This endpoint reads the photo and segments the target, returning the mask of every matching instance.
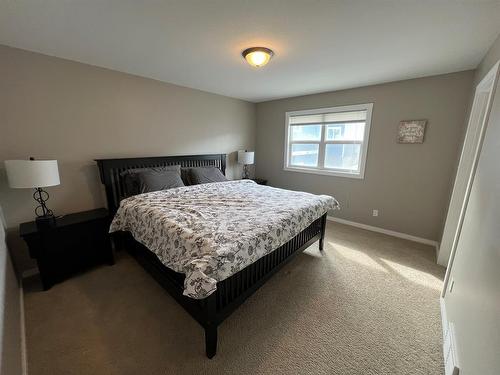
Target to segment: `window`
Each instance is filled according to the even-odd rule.
[[[286,121],[285,170],[359,178],[363,178],[364,174],[372,108],[373,104],[366,104],[290,112],[286,112]]]

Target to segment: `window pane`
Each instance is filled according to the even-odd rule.
[[[317,167],[318,161],[318,156],[319,144],[292,144],[291,149],[291,153],[290,164],[293,165],[298,166]]]
[[[327,144],[325,152],[325,167],[330,168],[352,170],[359,170],[359,160],[361,145],[359,144]]]
[[[325,136],[326,140],[355,140],[362,141],[364,136],[365,122],[357,122],[355,123],[346,123],[330,124],[326,126],[326,132]]]
[[[291,126],[291,141],[310,141],[312,140],[317,141],[321,141],[321,126],[323,126],[319,124],[317,125],[309,125],[295,126]]]

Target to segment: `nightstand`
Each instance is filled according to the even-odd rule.
[[[31,257],[37,261],[44,290],[50,289],[55,283],[63,280],[74,273],[99,263],[115,264],[109,234],[110,216],[106,209],[102,208],[93,210],[65,215],[57,218],[55,226],[44,230],[38,230],[34,221],[20,224],[20,235],[27,243]]]
[[[251,179],[255,182],[260,185],[267,185],[267,180],[258,178],[253,178],[255,179]]]

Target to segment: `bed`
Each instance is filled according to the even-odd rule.
[[[226,154],[198,155],[96,160],[105,189],[109,209],[114,218],[110,229],[117,248],[123,248],[130,252],[145,269],[150,273],[205,330],[206,356],[211,359],[217,352],[217,327],[239,306],[275,273],[296,255],[318,240],[321,252],[323,248],[327,210],[336,208],[337,203],[333,198],[257,185],[251,180],[229,181],[175,188],[126,197],[123,177],[127,170],[178,165],[184,168],[215,167],[225,174]]]

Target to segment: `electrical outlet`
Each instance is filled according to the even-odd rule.
[[[375,217],[378,217],[379,215],[379,211],[376,209],[375,210],[374,208],[373,213],[372,215]]]
[[[350,207],[350,195],[348,192],[345,197],[342,198],[344,198],[342,204],[342,208],[345,209],[349,209]]]

